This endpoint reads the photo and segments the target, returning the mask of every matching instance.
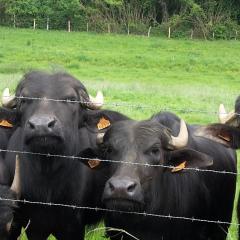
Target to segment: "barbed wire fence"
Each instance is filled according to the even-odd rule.
[[[176,168],[175,166],[160,164],[146,164],[138,162],[120,161],[113,160],[109,159],[89,158],[77,156],[62,155],[50,154],[39,153],[35,152],[23,151],[14,150],[6,149],[0,149],[0,152],[19,154],[22,154],[40,156],[49,157],[49,158],[53,157],[76,160],[91,161],[97,161],[106,163],[123,164],[136,166],[151,167],[157,167],[170,169],[174,169]],[[211,173],[227,175],[232,175],[236,176],[240,175],[240,173],[227,171],[223,170],[222,171],[207,169],[193,168],[185,167],[184,170],[199,172],[207,173]]]
[[[125,214],[141,216],[146,217],[152,217],[157,218],[178,220],[194,222],[202,222],[211,224],[226,225],[239,227],[240,224],[236,222],[227,222],[219,220],[199,219],[200,218],[182,216],[166,215],[150,213],[146,212],[126,211],[122,211],[104,208],[98,207],[82,206],[56,203],[52,202],[47,202],[31,201],[27,199],[19,200],[4,198],[0,197],[0,201],[11,201],[17,203],[36,205],[52,207],[59,207],[75,209],[82,210],[87,210],[100,212],[113,213]],[[157,167],[161,168],[174,169],[176,166],[172,166],[160,164],[147,164],[136,162],[120,161],[116,161],[109,159],[87,158],[75,156],[61,155],[50,154],[46,154],[34,152],[22,151],[7,149],[0,149],[0,152],[17,154],[21,156],[22,154],[31,155],[36,155],[43,156],[51,158],[52,157],[65,158],[74,160],[89,161],[93,160],[94,161],[104,162],[116,164],[123,164],[139,166],[146,167]],[[41,98],[32,97],[16,96],[16,98],[21,100],[23,99],[27,100],[42,101],[65,102],[65,103],[84,104],[91,102],[82,101],[61,99]],[[191,168],[186,167],[183,171],[192,171],[198,173],[218,174],[225,175],[239,176],[240,173],[227,171],[221,171],[209,169]],[[207,111],[191,109],[171,109],[165,108],[164,110],[176,110],[181,112],[211,114],[216,115],[219,113],[216,111]],[[117,103],[112,102],[107,104],[109,106],[120,106],[136,108],[154,108],[149,105],[137,105],[133,104]],[[240,116],[237,112],[236,115]]]
[[[69,103],[84,104],[89,104],[93,103],[88,101],[72,100],[60,99],[35,97],[15,96],[16,100],[17,99],[23,100],[21,99],[28,100],[44,101],[61,102]],[[217,111],[212,111],[196,109],[186,108],[187,109],[182,108],[178,108],[172,107],[171,108],[163,107],[159,106],[159,111],[175,111],[185,113],[196,113],[207,114],[216,115],[216,116],[220,113]],[[123,107],[148,109],[155,109],[156,111],[156,106],[153,106],[149,104],[148,105],[144,104],[131,104],[124,102],[106,102],[105,101],[104,106],[117,107]],[[235,113],[236,116],[240,116],[240,113]],[[100,102],[96,102],[97,105],[101,104]],[[234,96],[235,97],[238,95]]]

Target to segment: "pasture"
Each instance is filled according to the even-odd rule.
[[[239,66],[240,58],[240,45],[238,41],[227,41],[171,40],[164,38],[149,38],[142,36],[102,35],[91,33],[80,33],[74,32],[70,33],[59,31],[48,31],[0,28],[0,93],[7,86],[13,91],[24,72],[34,69],[40,69],[54,71],[65,70],[82,81],[91,94],[95,94],[97,89],[102,90],[105,96],[105,108],[116,110],[126,114],[135,119],[144,119],[161,110],[168,110],[176,113],[190,123],[199,123],[204,124],[218,121],[217,111],[219,104],[223,102],[228,110],[232,110],[235,99],[240,93],[240,70]],[[104,239],[102,231],[94,231],[94,235],[88,234],[86,239],[90,240],[97,239]],[[237,240],[237,227],[232,225],[228,239]],[[237,222],[235,209],[232,222]]]

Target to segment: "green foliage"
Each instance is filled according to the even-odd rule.
[[[53,0],[0,0],[0,25],[14,25],[18,27],[32,27],[33,23],[33,19],[37,19],[37,28],[46,28],[47,19],[49,19],[49,24],[51,29],[66,29],[68,20],[72,22],[72,29],[82,31],[87,29],[87,22],[89,31],[102,32],[110,31],[108,23],[112,25],[111,32],[124,33],[129,32],[133,34],[146,35],[150,25],[155,28],[162,24],[163,29],[170,25],[173,31],[172,37],[179,37],[188,36],[193,29],[196,37],[201,37],[207,39],[211,39],[215,30],[216,32],[216,39],[231,39],[233,29],[231,26],[240,21],[240,0],[140,0]]]
[[[217,24],[213,27],[214,37],[217,39],[233,39],[237,38],[238,32],[240,30],[239,25],[235,24],[237,23],[229,20],[224,23],[220,24],[222,23]]]

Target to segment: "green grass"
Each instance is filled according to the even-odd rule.
[[[7,86],[13,90],[24,72],[33,69],[41,69],[54,71],[61,70],[66,70],[81,80],[93,95],[97,89],[102,89],[106,98],[106,108],[113,109],[124,113],[135,119],[144,119],[161,110],[166,108],[178,114],[190,123],[208,123],[218,121],[216,112],[220,103],[224,102],[228,110],[232,110],[235,99],[240,93],[240,69],[239,65],[240,59],[240,43],[236,41],[224,41],[170,40],[163,38],[149,38],[138,36],[108,35],[102,35],[82,33],[71,33],[55,31],[38,31],[19,29],[0,28],[0,91]],[[237,228],[232,225],[228,239],[237,240]],[[87,239],[101,239],[103,232],[97,232],[92,236],[88,236]],[[236,213],[234,209],[233,222],[237,222]],[[119,102],[119,106],[112,104]]]

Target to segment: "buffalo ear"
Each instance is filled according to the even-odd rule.
[[[168,163],[169,165],[174,167],[174,168],[170,170],[173,172],[178,172],[182,170],[184,170],[184,168],[198,168],[207,167],[213,165],[213,160],[210,156],[192,149],[181,149],[183,150],[178,150],[169,152],[168,159]]]
[[[230,126],[223,124],[211,124],[213,125],[204,126],[197,129],[194,134],[195,136],[207,138],[214,141],[222,144],[226,146],[227,147],[233,148],[235,149],[240,148],[240,129]]]
[[[18,117],[17,110],[15,109],[10,109],[2,107],[0,107],[0,122],[5,121],[12,125],[16,125],[17,123],[17,115]]]

